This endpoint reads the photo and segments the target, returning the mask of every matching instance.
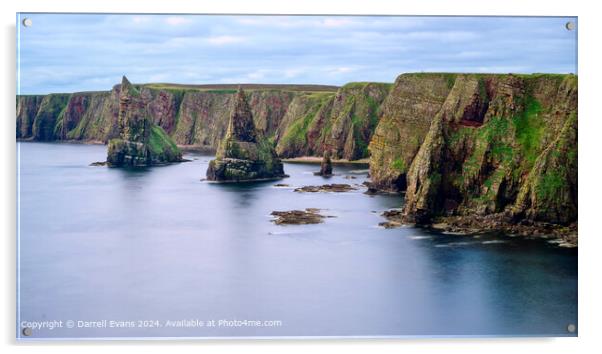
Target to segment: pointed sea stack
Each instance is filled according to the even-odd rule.
[[[162,128],[152,122],[146,108],[146,104],[142,98],[139,91],[123,76],[121,85],[118,122],[120,130],[120,137],[109,141],[108,148],[107,165],[116,167],[150,166],[182,161],[182,154],[174,142]]]
[[[328,177],[332,176],[332,166],[331,155],[330,150],[325,150],[323,156],[323,158],[320,165],[320,170],[319,172],[315,172],[314,175],[322,176],[324,177]]]
[[[234,105],[225,137],[220,143],[215,159],[210,162],[206,174],[208,181],[229,182],[244,182],[277,179],[288,177],[284,174],[283,165],[277,156],[272,143],[256,130],[253,119],[252,113],[243,91],[240,87],[234,99]]]

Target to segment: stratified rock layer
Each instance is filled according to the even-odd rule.
[[[256,130],[253,119],[252,113],[243,90],[239,88],[234,101],[234,107],[230,118],[226,135],[220,145],[214,160],[210,161],[206,175],[208,180],[222,182],[241,182],[282,178],[286,176],[283,169],[283,164],[277,156],[272,143]]]
[[[107,162],[109,166],[117,167],[126,166],[148,166],[182,161],[181,153],[175,144],[162,128],[154,124],[149,117],[146,104],[140,97],[140,93],[124,76],[121,84],[118,123],[120,138],[109,140]]]
[[[405,190],[406,186],[406,173],[415,156],[423,142],[432,121],[446,99],[454,83],[454,77],[449,74],[402,74],[397,79],[381,108],[382,116],[375,130],[369,146],[370,154],[370,174],[372,182],[371,187],[379,190],[397,192]]]
[[[504,220],[517,222],[524,219],[564,224],[577,221],[577,78],[572,75],[457,75],[445,100],[433,117],[423,141],[406,172],[407,186],[404,213],[408,221],[427,224],[434,216],[457,215],[482,215],[499,214]],[[370,168],[376,172],[372,177],[380,175],[382,165],[374,164]]]

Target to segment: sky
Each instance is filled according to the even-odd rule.
[[[18,14],[17,19],[29,18],[33,22],[29,28],[17,23],[18,90],[23,94],[109,90],[125,75],[134,83],[166,82],[192,84],[261,83],[316,84],[340,85],[356,81],[393,82],[399,74],[411,72],[576,73],[577,30],[569,31],[565,26],[568,21],[576,22],[576,18],[432,17],[347,16],[270,16],[196,15]]]

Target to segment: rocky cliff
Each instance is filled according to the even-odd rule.
[[[262,134],[278,145],[278,152],[283,156],[322,155],[325,148],[333,150],[338,158],[356,159],[368,156],[367,146],[378,120],[379,106],[388,93],[389,84],[355,83],[339,89],[331,86],[299,85],[252,85],[246,90],[255,125]],[[17,138],[39,140],[71,140],[107,143],[110,139],[118,137],[117,121],[121,85],[117,85],[109,92],[89,92],[55,95],[30,95],[17,97]],[[228,85],[217,86],[209,85],[200,87],[163,84],[135,85],[154,122],[169,134],[178,145],[195,147],[215,151],[225,134],[236,88]]]
[[[206,174],[208,180],[223,182],[243,182],[282,178],[286,176],[283,169],[283,165],[276,153],[273,145],[260,130],[256,129],[251,110],[244,91],[239,88],[233,102],[232,113],[229,118],[227,131],[225,136],[219,145],[215,159],[210,161]]]
[[[387,189],[406,189],[405,220],[426,224],[436,216],[467,215],[499,215],[500,220],[510,223],[522,220],[542,221],[561,224],[568,224],[577,220],[577,77],[571,75],[447,75],[416,74],[401,76],[384,105],[383,116],[371,145],[371,170],[374,183]],[[419,80],[421,85],[408,84]]]
[[[354,83],[339,87],[284,85],[249,85],[245,89],[255,129],[273,146],[280,157],[319,156],[331,150],[334,158],[358,159],[369,156],[372,189],[396,192],[406,191],[405,220],[424,222],[445,215],[501,215],[509,222],[528,220],[568,224],[577,220],[577,77],[573,75],[546,75],[413,73],[399,75],[394,84]],[[120,85],[116,85],[111,91],[17,97],[17,137],[21,139],[106,141],[117,136]],[[226,134],[236,92],[233,86],[190,86],[161,84],[135,85],[152,120],[179,144],[215,150]]]
[[[402,74],[397,79],[381,108],[381,118],[375,130],[369,146],[370,156],[370,173],[372,180],[372,186],[376,189],[395,192],[403,191],[406,187],[406,173],[425,137],[432,121],[444,102],[454,84],[455,77],[448,74]]]
[[[277,150],[280,156],[293,157],[302,155],[311,156],[321,156],[327,150],[333,151],[335,158],[344,158],[352,160],[368,157],[368,144],[378,123],[381,104],[387,96],[391,85],[378,83],[351,83],[342,87],[334,94],[316,94],[297,97],[292,103],[287,116],[283,119],[283,123],[277,132]]]

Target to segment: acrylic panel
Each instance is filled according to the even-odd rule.
[[[577,336],[577,17],[300,16],[17,13],[16,127],[17,161],[17,336],[19,340],[105,338],[228,338]]]

